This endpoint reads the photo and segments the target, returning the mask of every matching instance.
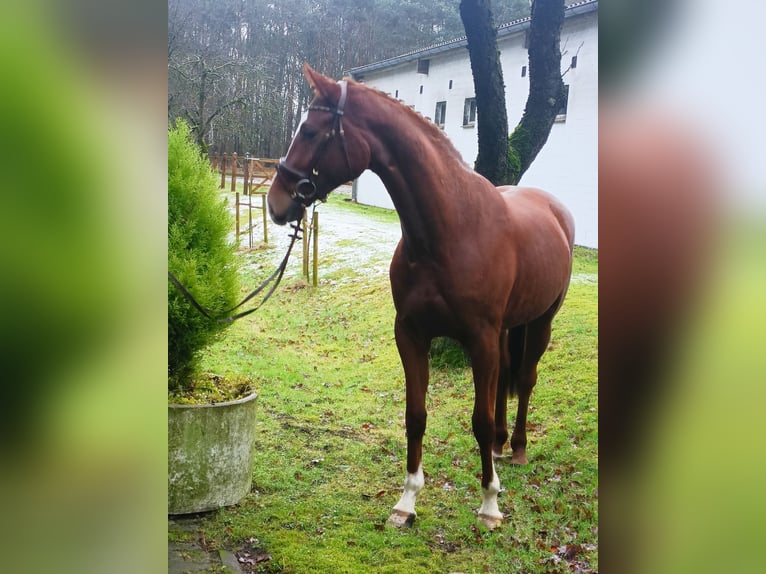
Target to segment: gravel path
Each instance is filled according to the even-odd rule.
[[[327,203],[318,205],[316,209],[319,215],[319,277],[343,268],[352,268],[372,273],[387,274],[390,261],[401,236],[401,229],[398,223],[381,221],[373,217],[338,206]],[[278,265],[287,250],[292,230],[287,226],[278,226],[269,221],[268,234],[270,246],[252,251],[245,256],[245,268],[252,268],[259,276]],[[293,249],[285,277],[300,277],[302,273],[302,246],[298,242]],[[262,237],[260,209],[252,215],[257,224],[253,235],[256,242]],[[350,185],[333,192],[350,198]],[[243,236],[241,243],[247,244],[247,238]]]

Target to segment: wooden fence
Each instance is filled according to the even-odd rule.
[[[266,194],[271,183],[276,174],[276,170],[279,160],[259,158],[249,156],[239,157],[237,153],[225,154],[209,157],[213,170],[219,173],[221,177],[219,189],[226,189],[228,176],[230,191],[235,193],[235,230],[238,247],[241,235],[247,235],[249,249],[254,247],[253,233],[254,227],[252,209],[260,209],[263,228],[263,242],[268,244],[268,220],[266,200]],[[313,287],[318,285],[318,240],[319,226],[318,213],[314,211],[311,222],[307,222],[307,217],[304,212],[303,229],[303,276],[309,281],[309,263],[312,258],[311,279]],[[247,226],[243,231],[241,223],[244,208],[247,215]],[[242,195],[237,189],[241,185]],[[309,251],[314,256],[310,257]]]
[[[268,244],[268,233],[266,201],[266,193],[271,182],[276,174],[276,168],[278,160],[252,157],[248,155],[240,158],[237,153],[225,154],[210,157],[211,167],[221,175],[219,189],[227,189],[227,176],[230,191],[235,193],[235,208],[236,234],[238,245],[241,235],[247,235],[249,248],[253,248],[253,231],[255,227],[253,220],[253,209],[260,209],[263,231],[263,242]],[[241,220],[246,213],[247,226],[242,230]],[[242,190],[241,195],[238,188]]]
[[[242,184],[243,194],[248,195],[258,193],[265,193],[271,181],[275,175],[279,160],[275,159],[258,158],[247,155],[239,157],[237,153],[228,154],[224,153],[219,155],[211,156],[210,161],[213,170],[218,172],[221,177],[219,189],[225,189],[228,175],[230,192],[236,192],[238,185]]]

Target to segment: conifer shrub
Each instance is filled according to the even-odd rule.
[[[227,239],[233,224],[217,189],[217,179],[199,148],[192,140],[189,126],[182,120],[168,130],[168,268],[205,308],[217,314],[233,306],[236,302],[240,289],[234,245]],[[175,393],[192,391],[199,371],[199,352],[219,336],[228,324],[210,320],[198,312],[168,280],[168,378],[169,390]]]

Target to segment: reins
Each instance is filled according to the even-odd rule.
[[[280,264],[271,275],[234,307],[224,311],[217,318],[213,312],[203,307],[190,292],[175,276],[172,272],[168,271],[168,278],[176,288],[189,302],[197,311],[210,320],[221,323],[232,322],[248,315],[258,310],[272,295],[281,281],[285,271],[291,252],[296,241],[301,238],[302,229],[300,221],[291,225],[294,231],[290,236],[291,240],[286,253]],[[262,300],[253,308],[233,315],[229,314],[238,309],[260,293],[275,279],[276,280],[266,293]]]
[[[347,96],[348,85],[344,79],[338,82],[341,93],[337,104],[334,108],[316,105],[308,107],[309,111],[318,111],[330,113],[335,116],[332,129],[326,132],[320,146],[315,152],[311,164],[311,173],[305,173],[289,165],[286,157],[281,158],[277,166],[277,177],[287,178],[288,176],[298,180],[291,192],[292,199],[298,201],[307,207],[317,200],[324,201],[324,197],[318,197],[314,176],[318,175],[316,166],[329,140],[338,135],[350,174],[351,169],[344,129],[342,119]],[[285,270],[293,247],[303,230],[300,221],[290,225],[294,230],[287,252],[277,269],[260,285],[235,306],[221,313],[221,316],[214,316],[213,312],[201,305],[191,293],[177,278],[172,272],[168,271],[169,280],[197,311],[210,320],[218,322],[232,322],[256,311],[271,297],[281,280]],[[231,314],[264,290],[273,280],[274,282],[260,302],[254,308],[232,315]],[[313,229],[309,226],[309,238]]]

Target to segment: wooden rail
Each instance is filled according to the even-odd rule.
[[[260,209],[263,228],[263,242],[268,244],[268,221],[265,196],[269,186],[276,174],[277,159],[272,159],[252,157],[247,154],[242,158],[236,153],[228,154],[224,153],[219,155],[211,156],[210,161],[213,170],[219,173],[221,178],[219,189],[227,189],[227,175],[231,193],[235,193],[235,206],[236,234],[238,246],[241,235],[247,234],[249,248],[253,248],[253,231],[254,227],[252,209]],[[243,230],[241,224],[241,209],[245,209],[247,214],[247,227]],[[260,201],[254,201],[254,196],[260,197]],[[241,185],[242,195],[237,191]]]
[[[228,180],[230,191],[235,193],[235,230],[237,243],[239,247],[240,235],[248,235],[248,246],[251,250],[254,245],[253,234],[254,226],[252,213],[253,209],[260,209],[263,229],[263,242],[268,244],[268,218],[266,200],[266,193],[274,177],[279,160],[252,157],[247,154],[242,158],[236,153],[224,154],[209,157],[213,170],[221,176],[219,189],[226,189]],[[318,284],[318,252],[319,212],[313,212],[311,222],[307,222],[307,216],[304,212],[303,229],[303,275],[308,283],[309,279],[315,288]],[[247,211],[247,226],[243,230],[241,225],[242,209]],[[311,266],[311,277],[309,273],[309,263],[311,259]],[[241,183],[242,194],[237,189]]]

